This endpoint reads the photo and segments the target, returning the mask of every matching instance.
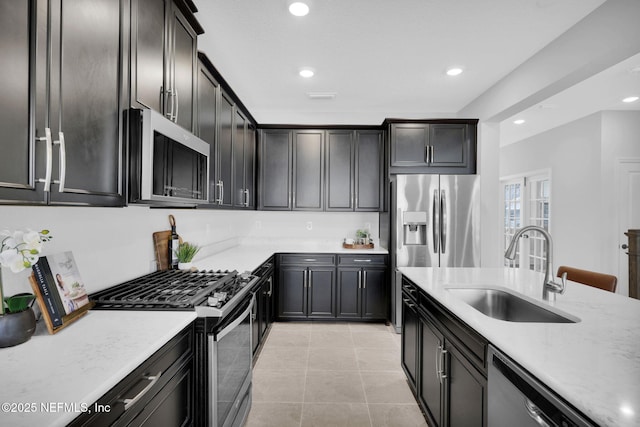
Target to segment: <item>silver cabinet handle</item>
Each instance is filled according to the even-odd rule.
[[[355,259],[352,261],[357,262],[362,262],[369,263],[373,261],[370,259]]]
[[[174,119],[173,113],[174,113],[173,92],[171,88],[166,89],[166,99],[165,104],[167,108],[169,111],[165,113],[165,115],[169,120],[173,121]]]
[[[222,180],[218,180],[217,184],[216,185],[219,189],[219,196],[216,200],[216,201],[218,204],[222,204],[223,203],[224,195],[224,184]]]
[[[366,270],[362,270],[362,274],[363,278],[362,283],[362,288],[365,289],[366,289],[367,279],[367,272]]]
[[[304,261],[309,262],[316,262],[317,260],[318,259],[307,258],[305,259],[304,260]]]
[[[58,192],[65,192],[66,170],[66,146],[65,141],[64,134],[61,130],[59,133],[59,141],[54,141],[54,144],[58,144],[60,147],[60,152],[59,165],[60,169],[59,174],[59,182],[58,180],[59,187]]]
[[[49,193],[50,189],[51,181],[52,159],[52,145],[52,141],[51,132],[50,128],[45,128],[45,137],[37,137],[36,140],[38,142],[45,142],[46,152],[46,163],[45,178],[36,179],[38,183],[39,182],[44,183],[44,191]]]
[[[429,146],[430,152],[430,163],[433,163],[434,161],[434,146],[432,145]]]
[[[312,279],[313,277],[311,273],[310,269],[307,269],[308,285],[309,288],[312,288],[313,284]]]
[[[439,252],[439,243],[440,239],[439,232],[440,227],[438,203],[439,198],[438,195],[438,190],[434,190],[433,199],[432,198],[433,203],[432,216],[432,233],[433,239],[434,253]]]
[[[425,161],[428,165],[430,162],[430,147],[431,146],[427,145],[425,147]]]
[[[244,205],[245,207],[249,207],[250,203],[250,194],[249,189],[245,189],[244,191],[245,197],[245,201]]]
[[[535,421],[536,421],[539,426],[544,427],[551,427],[550,423],[547,423],[543,417],[543,412],[532,402],[526,398],[524,400],[524,405],[528,415]]]
[[[403,298],[403,299],[404,305],[405,303],[408,307],[412,308],[415,308],[415,304],[410,301],[409,299]]]
[[[447,225],[446,197],[445,190],[441,190],[440,202],[441,232],[441,252],[443,255],[446,251],[447,231],[446,233]]]
[[[175,87],[175,82],[174,84],[174,89],[175,111],[174,122],[177,123],[179,111],[179,97],[177,89]]]
[[[446,357],[448,353],[448,350],[445,350],[443,346],[440,355],[441,353],[441,377],[443,381],[447,378],[446,369]]]
[[[157,375],[153,376],[143,376],[142,379],[150,381],[149,384],[134,397],[131,399],[123,399],[122,401],[124,404],[124,409],[125,411],[132,407],[136,403],[148,392],[161,377],[161,371]]]
[[[361,289],[362,285],[362,280],[361,275],[362,271],[359,270],[357,276],[357,281],[358,289]]]

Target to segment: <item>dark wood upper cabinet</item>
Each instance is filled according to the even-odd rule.
[[[185,128],[195,133],[196,119],[195,111],[196,103],[197,59],[197,35],[202,33],[202,29],[182,0],[132,0],[131,31],[131,103],[134,107],[154,109]]]
[[[388,126],[389,142],[389,173],[423,173],[446,174],[474,174],[476,170],[476,145],[477,119],[448,119],[446,120],[420,120],[404,122],[391,121]]]
[[[216,182],[218,187],[217,192],[217,205],[231,207],[232,205],[232,195],[233,191],[232,186],[233,159],[234,119],[234,108],[233,101],[223,92],[221,92],[219,107],[218,122],[218,134],[216,158]]]
[[[259,208],[265,210],[290,210],[292,205],[291,195],[292,187],[291,177],[292,159],[292,132],[288,130],[276,129],[264,129],[260,131],[260,155],[259,168],[260,172],[259,203]]]
[[[235,132],[233,146],[233,208],[255,208],[254,179],[255,181],[255,151],[256,147],[255,138],[255,129],[240,111],[236,110],[235,119]]]
[[[355,151],[354,132],[347,130],[329,130],[327,133],[326,167],[327,171],[326,176],[326,211],[353,211],[355,202],[354,188],[355,166]]]
[[[383,207],[383,163],[384,159],[383,138],[383,132],[375,130],[363,130],[361,131],[356,131],[355,142],[355,151],[356,155],[355,164],[355,211],[380,211]]]
[[[3,19],[2,36],[3,74],[10,95],[1,97],[11,121],[1,120],[2,131],[17,139],[3,138],[2,150],[12,155],[3,157],[0,175],[0,199],[11,202],[119,206],[124,204],[123,174],[124,170],[124,152],[123,129],[128,48],[128,1],[92,0],[51,0],[47,6],[45,1],[22,2],[29,7],[4,1],[0,10]]]
[[[217,149],[217,120],[219,84],[201,60],[198,64],[197,83],[197,125],[196,132],[198,136],[210,145],[209,162],[209,203],[213,205],[216,201],[218,186],[215,178],[217,175],[216,155]]]
[[[322,210],[324,205],[324,131],[302,130],[294,131],[293,140],[293,210]]]

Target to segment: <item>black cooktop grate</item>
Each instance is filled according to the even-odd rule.
[[[140,309],[179,310],[192,310],[194,306],[200,303],[215,291],[227,290],[235,286],[237,271],[189,271],[168,270],[151,273],[90,295],[90,299],[96,302],[95,308],[102,309],[121,309],[125,310]]]

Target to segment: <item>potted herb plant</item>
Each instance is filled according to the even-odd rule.
[[[187,242],[182,242],[178,247],[176,251],[177,256],[178,260],[178,268],[181,270],[190,270],[192,267],[192,261],[196,254],[200,251],[200,247],[198,245]]]
[[[47,229],[39,232],[27,229],[11,232],[7,230],[0,232],[0,347],[7,347],[17,345],[29,340],[35,331],[36,324],[34,312],[31,308],[35,295],[28,293],[20,293],[9,297],[5,296],[2,284],[2,267],[9,267],[13,273],[18,273],[30,267],[38,260],[43,244],[52,238]]]

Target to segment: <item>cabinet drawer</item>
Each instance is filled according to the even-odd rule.
[[[313,265],[335,265],[335,255],[331,254],[284,254],[280,256],[280,264],[291,264],[308,266]]]
[[[386,255],[355,254],[351,254],[349,255],[338,255],[338,266],[360,266],[364,267],[369,266],[386,266]]]

